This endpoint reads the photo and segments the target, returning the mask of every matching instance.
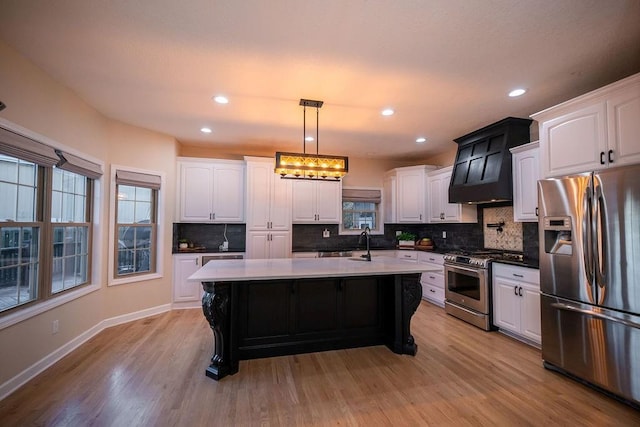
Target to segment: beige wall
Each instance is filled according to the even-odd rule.
[[[102,179],[101,216],[102,220],[98,227],[103,236],[98,246],[103,260],[99,274],[100,290],[84,296],[0,331],[0,385],[106,319],[171,303],[171,224],[174,218],[175,166],[177,143],[173,137],[126,125],[106,118],[64,86],[56,82],[31,63],[20,56],[5,44],[0,41],[0,98],[8,107],[0,113],[0,118],[48,138],[50,143],[57,143],[104,162],[104,175]],[[109,213],[110,169],[112,164],[159,171],[166,174],[166,184],[162,191],[166,195],[164,219],[162,226],[165,236],[163,266],[164,278],[116,286],[107,287]],[[59,320],[59,334],[51,334],[53,320]]]

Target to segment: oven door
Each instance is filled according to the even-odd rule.
[[[489,314],[488,270],[484,269],[445,264],[445,295],[446,299],[459,305],[484,314]]]

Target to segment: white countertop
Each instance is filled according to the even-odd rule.
[[[199,270],[189,277],[189,280],[195,280],[203,282],[222,281],[266,280],[275,279],[336,277],[405,274],[419,273],[439,270],[426,264],[398,259],[393,257],[375,256],[370,262],[351,258],[301,258],[225,260],[209,262]]]

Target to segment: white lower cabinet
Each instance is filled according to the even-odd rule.
[[[183,307],[191,306],[195,307],[199,305],[202,293],[202,287],[200,282],[196,281],[188,281],[187,279],[201,267],[200,262],[202,254],[177,254],[173,256],[173,300],[174,306]]]
[[[518,338],[522,338],[527,342],[540,346],[541,336],[539,270],[535,269],[497,263],[493,263],[493,301],[494,305],[493,322],[500,330]]]
[[[424,299],[441,307],[444,307],[445,298],[444,281],[444,261],[443,256],[444,255],[432,252],[418,252],[417,255],[418,262],[438,269],[438,271],[421,273],[421,283],[423,290],[423,299]]]

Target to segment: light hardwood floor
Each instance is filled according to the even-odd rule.
[[[240,373],[217,382],[204,376],[212,351],[212,334],[200,310],[179,310],[105,330],[0,403],[0,426],[48,425],[53,426],[193,426],[294,425],[317,426],[332,425],[393,426],[442,425],[560,425],[603,426],[640,425],[640,412],[542,367],[539,351],[495,332],[487,333],[445,314],[442,309],[422,301],[411,326],[419,349],[416,357],[396,355],[383,346],[245,361],[240,362]]]

